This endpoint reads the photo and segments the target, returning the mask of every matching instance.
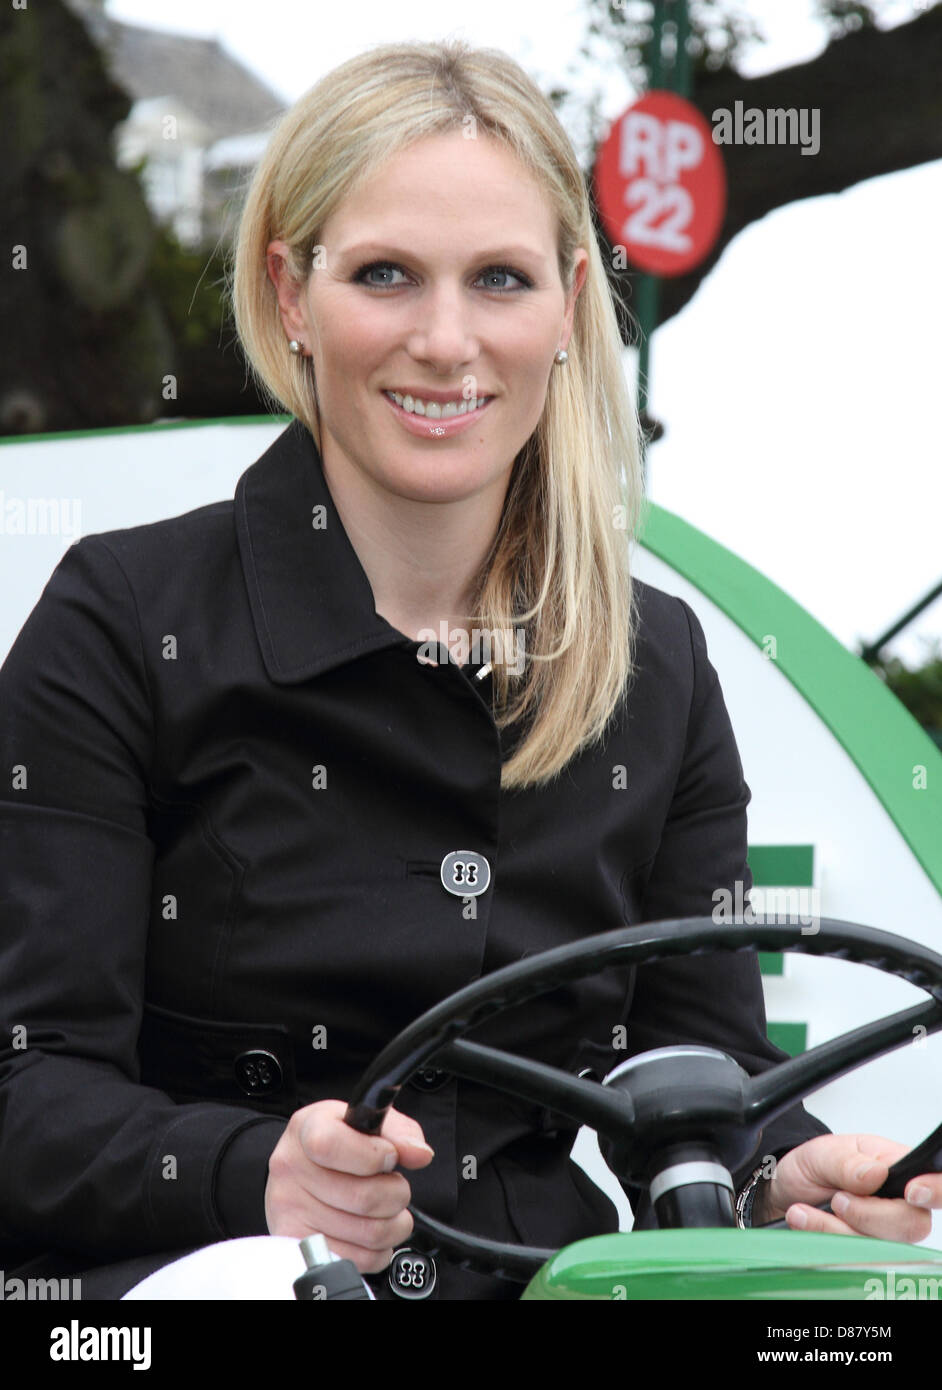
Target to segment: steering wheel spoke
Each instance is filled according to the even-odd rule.
[[[628,1091],[604,1088],[596,1082],[570,1076],[542,1063],[517,1057],[494,1048],[467,1041],[455,1041],[436,1055],[435,1063],[458,1076],[487,1085],[492,1085],[521,1099],[563,1113],[570,1119],[617,1137],[630,1133],[634,1120],[634,1108]]]
[[[744,1096],[747,1113],[755,1120],[766,1123],[819,1087],[851,1071],[864,1060],[871,1060],[888,1052],[913,1039],[918,1028],[923,1028],[927,1034],[942,1030],[942,1003],[932,1000],[868,1024],[822,1044],[751,1079],[746,1085]]]

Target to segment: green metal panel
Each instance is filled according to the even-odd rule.
[[[814,881],[814,845],[787,844],[783,845],[750,845],[747,852],[747,860],[757,886],[811,887]]]
[[[775,1230],[696,1229],[616,1233],[578,1242],[558,1252],[533,1279],[521,1297],[525,1300],[573,1299],[617,1301],[662,1300],[849,1300],[881,1301],[923,1298],[942,1302],[942,1251],[862,1237]]]
[[[770,1021],[767,1025],[767,1035],[772,1043],[786,1052],[791,1056],[796,1056],[805,1051],[807,1046],[807,1024],[802,1022],[782,1022]]]
[[[814,845],[753,845],[748,848],[747,859],[756,886],[767,887],[812,887],[814,880]],[[759,952],[760,971],[764,975],[784,976],[784,954],[775,952]]]
[[[748,848],[748,861],[756,886],[792,888],[811,887],[814,881],[814,845],[785,844],[781,845],[753,845]],[[767,1035],[773,1043],[791,1056],[796,1056],[805,1051],[807,1046],[807,1024],[802,1022],[786,1022],[770,1021],[767,1025]],[[758,957],[762,976],[784,976],[784,952],[759,952]]]

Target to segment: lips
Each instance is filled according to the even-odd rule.
[[[440,439],[449,438],[475,425],[489,408],[493,398],[482,398],[479,405],[476,398],[461,403],[467,407],[463,412],[453,403],[441,406],[436,402],[430,402],[421,411],[407,410],[395,400],[390,392],[382,391],[383,396],[400,423],[409,433],[425,439]]]

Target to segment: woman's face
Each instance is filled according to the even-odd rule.
[[[569,341],[575,301],[584,280],[588,257],[580,247],[572,293],[566,295],[558,273],[555,216],[545,195],[515,158],[490,138],[467,139],[458,131],[423,140],[397,155],[340,206],[323,227],[309,279],[300,291],[284,275],[284,243],[273,241],[268,249],[269,274],[278,288],[284,329],[313,358],[321,420],[321,451],[328,474],[354,468],[379,489],[416,501],[457,501],[485,494],[503,500],[515,456],[535,429],[544,406],[548,383],[557,350]],[[412,413],[391,401],[391,393],[412,398]],[[415,398],[433,409],[423,414],[415,411]]]

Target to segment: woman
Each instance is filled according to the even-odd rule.
[[[641,502],[636,426],[620,370],[620,342],[579,165],[547,101],[506,56],[451,43],[376,48],[329,74],[285,115],[251,183],[237,245],[233,294],[239,334],[254,371],[296,420],[240,481],[235,498],[165,522],[83,539],[65,555],[2,669],[3,754],[15,777],[0,806],[7,855],[2,894],[14,907],[2,962],[12,1042],[4,1056],[0,1156],[10,1176],[0,1200],[2,1230],[33,1270],[84,1269],[84,1296],[114,1296],[181,1251],[238,1235],[322,1233],[388,1297],[414,1293],[387,1266],[410,1238],[409,1198],[442,1219],[489,1236],[555,1246],[617,1225],[611,1205],[570,1160],[571,1122],[432,1070],[414,1076],[378,1138],[343,1124],[344,1100],[372,1055],[410,1019],[465,983],[522,956],[627,923],[711,912],[715,889],[752,884],[745,858],[748,790],[700,625],[687,604],[631,579],[627,550]],[[718,1045],[755,1073],[783,1057],[767,1042],[755,959],[728,955],[608,972],[505,1014],[474,1035],[575,1072],[604,1073],[627,1056],[678,1040]],[[780,1159],[770,1183],[737,1172],[762,1220],[920,1240],[942,1195],[937,1175],[910,1185],[908,1202],[870,1198],[904,1146],[870,1136],[832,1136],[799,1105],[765,1130],[762,1155]],[[433,1297],[497,1299],[518,1290],[439,1261]],[[840,1190],[849,1198],[839,1217],[813,1210]],[[635,1192],[638,1225],[651,1211]]]

